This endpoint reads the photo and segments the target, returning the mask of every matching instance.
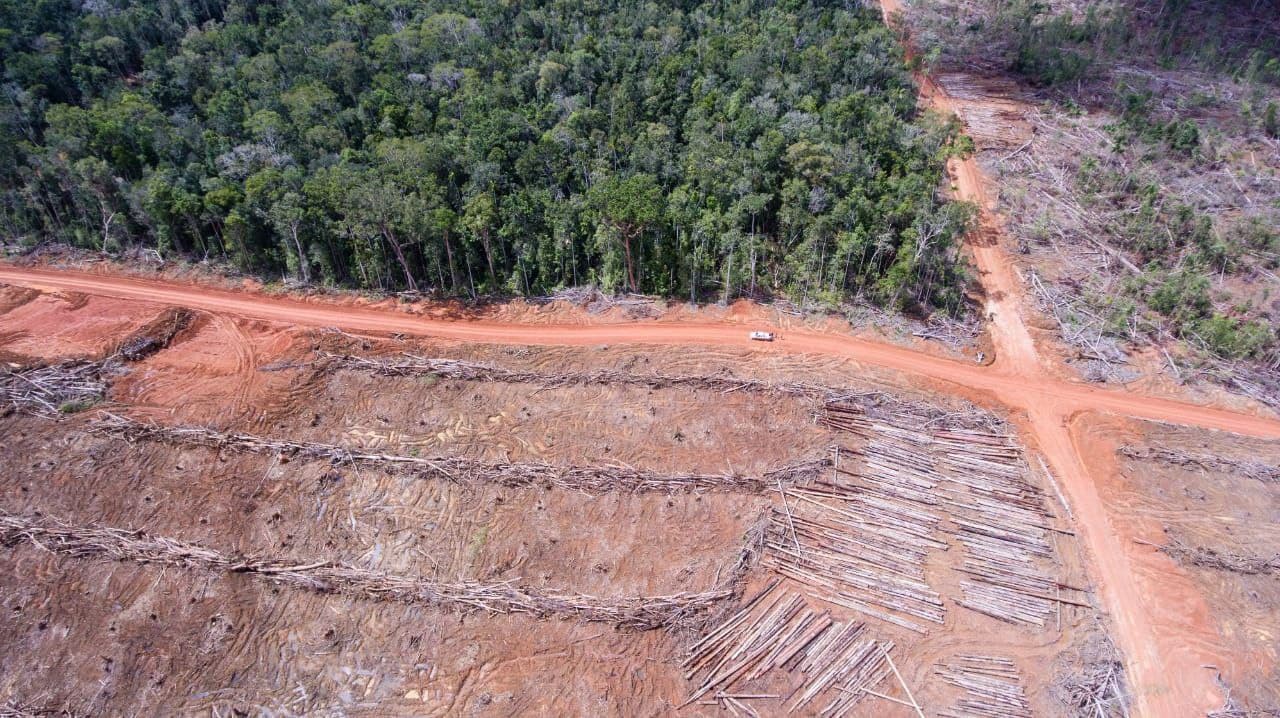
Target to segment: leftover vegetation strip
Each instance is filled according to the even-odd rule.
[[[297,560],[228,554],[206,547],[140,531],[98,526],[78,526],[50,516],[14,514],[0,510],[0,545],[28,544],[54,553],[83,558],[103,558],[145,564],[157,564],[217,572],[250,574],[277,584],[329,594],[343,594],[357,599],[418,604],[456,611],[501,614],[525,614],[539,618],[559,618],[608,623],[633,631],[680,626],[733,594],[726,590],[656,596],[606,598],[526,587],[513,583],[447,582],[356,567],[329,559]]]
[[[596,494],[614,491],[645,492],[730,491],[760,493],[774,489],[779,481],[792,484],[811,479],[830,464],[826,458],[789,464],[759,476],[732,474],[666,474],[618,465],[565,466],[534,462],[519,463],[489,462],[461,457],[422,457],[366,452],[331,444],[289,441],[240,433],[225,433],[199,426],[164,426],[140,422],[113,414],[105,414],[90,427],[97,432],[124,437],[130,441],[145,440],[259,454],[288,454],[296,457],[329,461],[336,465],[353,464],[408,473],[418,478],[447,480],[456,483],[493,483],[507,487],[547,486]]]

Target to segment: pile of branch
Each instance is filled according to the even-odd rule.
[[[1118,652],[1104,634],[1098,634],[1081,649],[1082,665],[1076,664],[1065,670],[1061,669],[1054,682],[1054,692],[1071,710],[1070,715],[1079,718],[1128,718],[1128,698],[1124,681],[1124,667]]]
[[[923,327],[913,331],[912,335],[916,337],[940,342],[957,351],[965,347],[973,346],[981,331],[981,326],[972,315],[965,320],[959,320],[943,315],[935,315],[930,317]]]
[[[868,695],[885,697],[873,690],[889,675],[891,642],[878,642],[867,637],[865,624],[835,622],[828,613],[811,610],[801,596],[785,590],[775,590],[780,582],[774,581],[715,629],[695,643],[682,665],[687,679],[701,675],[699,684],[685,705],[710,694],[716,702],[749,715],[759,715],[742,701],[747,698],[778,699],[791,712],[801,710],[826,694],[825,705],[817,715],[830,716],[842,715]],[[759,679],[774,671],[799,672],[805,679],[787,695],[738,692],[737,687]]]
[[[1280,718],[1280,708],[1267,708],[1255,710],[1241,707],[1238,704],[1230,702],[1222,708],[1208,713],[1206,718]]]
[[[731,595],[725,590],[648,597],[600,598],[587,595],[547,591],[505,583],[445,582],[360,568],[330,560],[296,561],[262,557],[229,555],[209,548],[164,537],[152,537],[143,532],[104,527],[76,526],[51,517],[18,515],[0,511],[0,543],[9,546],[26,543],[56,553],[85,558],[102,558],[226,573],[249,574],[277,584],[324,593],[341,594],[364,600],[403,602],[466,612],[485,612],[495,614],[525,614],[541,618],[553,617],[608,623],[627,629],[640,630],[678,626]]]
[[[1143,460],[1154,460],[1182,467],[1195,467],[1206,470],[1228,472],[1266,483],[1280,483],[1280,467],[1260,462],[1234,459],[1214,455],[1193,453],[1153,447],[1141,449],[1128,444],[1117,449],[1120,454],[1132,459]]]
[[[14,699],[10,699],[0,704],[0,718],[74,718],[80,714],[66,708],[54,708],[44,707]]]
[[[582,286],[565,288],[547,296],[527,298],[530,303],[540,305],[561,301],[584,308],[590,313],[599,314],[615,307],[622,308],[629,319],[652,318],[660,315],[665,307],[665,302],[659,297],[633,293],[614,295],[606,295],[593,286]]]
[[[311,442],[298,442],[240,433],[226,433],[199,426],[160,426],[106,413],[91,425],[91,430],[136,441],[156,441],[185,446],[203,446],[211,449],[270,455],[280,455],[388,470],[424,479],[437,479],[462,484],[491,483],[506,487],[553,487],[599,494],[615,491],[664,493],[702,491],[761,493],[776,488],[778,483],[791,484],[808,481],[830,464],[826,458],[790,464],[758,476],[734,474],[666,474],[623,466],[568,466],[531,462],[523,463],[489,462],[463,457],[420,457],[359,451],[336,445]]]
[[[169,346],[174,337],[189,325],[195,315],[191,310],[184,308],[169,308],[154,320],[126,338],[119,344],[116,354],[127,361],[139,361]]]
[[[771,510],[766,508],[752,523],[744,533],[743,543],[736,559],[722,577],[718,577],[718,586],[730,591],[735,595],[739,595],[743,583],[752,569],[758,564],[765,550],[768,527]]]
[[[1223,370],[1211,373],[1219,382],[1275,410],[1280,412],[1280,365],[1280,359],[1272,358],[1270,366],[1249,366],[1243,362],[1225,363]],[[1280,356],[1280,351],[1272,353]]]
[[[1169,542],[1158,547],[1160,551],[1183,563],[1248,575],[1256,575],[1272,573],[1280,574],[1280,553],[1275,553],[1269,557],[1248,555],[1227,551],[1222,551],[1209,547],[1193,546],[1173,537]]]
[[[75,360],[41,367],[14,369],[0,366],[0,413],[22,411],[45,416],[52,416],[82,409],[103,399],[107,390],[106,374],[108,367],[106,363]]]
[[[575,385],[625,385],[649,388],[671,388],[702,389],[727,393],[741,391],[808,397],[823,397],[835,392],[832,388],[806,383],[774,383],[728,376],[695,375],[642,374],[606,369],[587,371],[543,372],[511,369],[490,364],[445,358],[424,357],[408,354],[392,359],[375,359],[321,352],[331,368],[355,370],[389,376],[431,376],[449,379],[511,383],[530,383],[552,388]]]
[[[1129,365],[1128,357],[1116,338],[1106,335],[1106,321],[1077,297],[1056,287],[1047,287],[1034,270],[1030,274],[1030,284],[1042,310],[1052,316],[1059,326],[1059,333],[1065,344],[1075,349],[1077,355],[1073,362],[1081,365],[1084,379],[1095,382],[1130,382],[1141,374]]]
[[[940,718],[1032,718],[1033,714],[1027,700],[1018,671],[1012,660],[1002,657],[974,655],[957,655],[952,662],[938,667],[936,672],[943,680],[964,690],[967,695],[958,701],[955,707],[939,713]]]

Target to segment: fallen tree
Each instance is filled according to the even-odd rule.
[[[196,314],[190,309],[179,307],[170,307],[153,320],[121,341],[115,354],[130,362],[139,361],[169,346],[175,337],[190,325]]]
[[[645,492],[729,491],[759,493],[774,489],[778,483],[794,484],[813,478],[830,465],[827,458],[793,463],[758,476],[735,474],[666,474],[620,465],[565,466],[535,462],[518,463],[490,462],[464,457],[421,457],[359,451],[337,445],[309,442],[297,442],[239,433],[226,433],[199,426],[164,426],[140,422],[114,414],[105,413],[89,427],[94,431],[122,437],[132,441],[142,440],[266,455],[288,455],[300,458],[326,461],[336,465],[358,465],[410,474],[418,478],[444,480],[462,484],[491,483],[507,487],[548,486],[596,494],[614,491]]]
[[[288,560],[256,556],[231,555],[202,546],[139,531],[97,526],[77,526],[53,517],[21,515],[0,511],[0,545],[29,544],[55,553],[84,558],[100,558],[217,572],[248,574],[276,584],[330,594],[340,594],[363,600],[389,601],[430,606],[456,611],[498,614],[524,614],[540,618],[558,618],[607,623],[632,631],[679,626],[732,594],[726,590],[656,596],[606,598],[520,586],[513,583],[443,582],[419,577],[365,569],[330,560]]]

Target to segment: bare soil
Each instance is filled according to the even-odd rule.
[[[317,348],[461,358],[544,372],[605,368],[641,373],[726,374],[772,381],[817,382],[854,391],[884,391],[889,378],[835,357],[754,353],[731,347],[530,347],[352,336],[258,320],[203,313],[166,348],[124,369],[101,407],[54,420],[17,413],[1,418],[4,512],[57,517],[70,523],[137,529],[235,554],[330,561],[438,580],[510,581],[541,588],[617,597],[706,590],[726,578],[744,546],[744,536],[779,496],[726,493],[584,495],[569,491],[452,484],[321,462],[147,442],[134,443],[88,430],[98,409],[170,425],[186,424],[421,456],[461,455],[493,461],[624,464],[660,471],[761,473],[791,461],[825,456],[837,441],[854,451],[859,442],[813,423],[813,401],[740,392],[607,386],[560,387],[379,376],[349,370],[327,371],[314,364]],[[606,626],[367,601],[270,585],[251,577],[64,556],[21,543],[0,549],[1,696],[45,707],[106,714],[256,711],[414,715],[669,715],[693,689],[677,665],[703,628],[628,633]],[[1053,689],[1055,664],[1077,662],[1080,637],[1099,625],[1096,611],[1069,606],[1044,630],[1006,623],[949,603],[946,622],[922,636],[870,618],[875,636],[896,642],[895,659],[921,705],[950,706],[959,692],[934,676],[937,664],[963,652],[994,653],[1014,659],[1039,714],[1066,714]],[[121,300],[68,307],[63,299],[41,295],[0,316],[8,357],[42,364],[68,357],[101,358],[126,335],[161,316],[163,307]],[[930,583],[951,601],[959,597],[956,548],[929,560]],[[1056,569],[1066,584],[1087,585],[1082,559],[1070,536],[1059,536]],[[905,706],[868,697],[858,715],[912,715]],[[49,310],[63,314],[58,344],[39,344]],[[869,620],[855,612],[811,599],[843,620]],[[759,684],[762,692],[792,685],[777,675]],[[748,575],[747,594],[768,575],[758,567]],[[692,705],[682,711],[696,716],[720,712],[714,706]],[[919,401],[925,394],[907,389],[903,400]],[[944,399],[939,405],[958,410],[968,405]],[[895,683],[880,689],[901,696]]]
[[[1248,478],[1230,469],[1182,466],[1163,461],[1134,460],[1119,456],[1117,480],[1103,489],[1108,504],[1135,538],[1149,543],[1134,545],[1134,553],[1144,554],[1150,571],[1161,576],[1158,602],[1171,601],[1169,576],[1181,576],[1186,593],[1196,596],[1203,625],[1213,632],[1203,640],[1212,648],[1205,655],[1217,655],[1205,670],[1220,673],[1231,696],[1244,708],[1260,711],[1280,707],[1280,574],[1274,569],[1251,573],[1197,563],[1191,556],[1158,552],[1154,546],[1178,545],[1223,555],[1264,560],[1280,558],[1280,484]],[[1174,447],[1184,452],[1280,467],[1280,442],[1243,439],[1153,424],[1144,424],[1111,435],[1133,447]],[[1117,427],[1105,426],[1107,434]]]

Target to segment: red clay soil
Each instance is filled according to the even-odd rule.
[[[1103,504],[1088,469],[1107,451],[1104,447],[1083,447],[1066,427],[1066,418],[1087,410],[1115,411],[1179,423],[1231,430],[1262,437],[1280,436],[1280,421],[1070,383],[1036,375],[1038,364],[1016,364],[1007,357],[992,368],[979,367],[833,334],[791,331],[772,345],[756,345],[761,351],[836,355],[988,393],[998,402],[1026,411],[1025,431],[1046,456],[1062,483],[1075,513],[1105,605],[1115,623],[1118,642],[1125,653],[1137,711],[1147,715],[1172,715],[1220,706],[1221,697],[1209,672],[1200,667],[1214,657],[1212,632],[1203,625],[1203,603],[1162,602],[1163,611],[1152,612],[1133,576],[1138,572],[1128,542],[1111,527],[1114,519]],[[0,279],[151,302],[173,303],[220,313],[313,326],[338,326],[358,331],[398,332],[441,336],[469,341],[551,345],[630,344],[684,344],[750,346],[742,324],[659,322],[624,325],[535,326],[420,319],[371,310],[256,297],[140,280],[0,269]],[[1159,586],[1142,586],[1161,595],[1194,595],[1184,575],[1175,570],[1158,576]],[[1203,649],[1183,650],[1185,644]]]

